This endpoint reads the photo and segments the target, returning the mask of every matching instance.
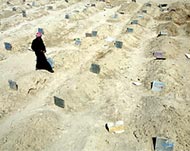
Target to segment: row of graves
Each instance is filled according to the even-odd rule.
[[[21,8],[20,6],[13,6],[15,5],[11,3],[13,2],[7,1],[7,5],[11,6],[12,7],[12,11],[15,12],[17,12],[21,14],[24,18],[28,16],[27,9],[34,8],[35,7],[39,7],[39,4],[38,3],[34,1],[26,3],[28,2],[24,1],[23,4],[24,6],[25,4],[25,6]],[[55,9],[52,5],[48,5],[44,8],[47,10],[54,10]]]
[[[173,151],[174,147],[174,143],[171,139],[158,136],[160,137],[156,137],[152,138],[152,147],[154,151]],[[105,124],[105,128],[108,132],[113,133],[123,133],[125,130],[125,126],[124,122],[120,120],[120,121],[113,122],[109,122]],[[126,28],[126,33],[129,34],[133,34],[133,33],[135,29],[132,25],[137,25],[139,24],[139,20],[143,18],[144,14],[145,14],[147,13],[147,9],[143,9],[140,14],[137,15],[139,19],[131,20],[130,22],[130,26]],[[165,83],[156,80],[151,82],[151,90],[154,92],[159,92],[163,90],[165,86]],[[55,106],[65,109],[65,104],[66,103],[64,99],[57,96],[53,96],[52,100],[54,101]],[[116,38],[112,37],[108,37],[104,40],[111,42],[113,42],[113,45],[115,48],[122,49],[123,43],[122,41],[116,40]],[[101,66],[98,64],[92,63],[90,67],[89,68],[89,72],[91,72],[97,75],[101,73]],[[156,61],[157,60],[162,60],[162,61],[166,60],[166,56],[165,58],[163,51],[156,51],[152,54]],[[10,80],[8,80],[8,82],[10,89],[17,91],[19,87],[16,81]],[[85,33],[85,37],[90,37],[94,38],[98,36],[98,31],[93,31]],[[74,43],[76,46],[80,46],[82,42],[81,38],[78,37],[74,39]],[[12,50],[12,46],[10,43],[6,42],[4,43],[6,51],[7,50]],[[167,32],[161,30],[158,36],[167,36]],[[54,67],[54,62],[52,58],[48,58],[48,60],[52,67]],[[147,7],[147,8],[152,6],[151,3],[146,3],[144,8]],[[42,28],[38,28],[38,32],[40,32],[44,35],[44,31]],[[168,6],[166,5],[160,4],[158,7],[162,8],[161,11],[162,11],[163,7]],[[138,86],[142,84],[139,82],[133,82],[133,84]],[[66,13],[65,18],[65,19],[69,19],[69,15],[67,14]],[[186,54],[185,54],[187,58],[190,58],[190,55]],[[113,16],[117,18],[117,15]],[[93,7],[95,7],[94,4]]]

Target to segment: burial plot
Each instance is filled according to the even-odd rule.
[[[154,151],[173,151],[174,147],[174,142],[173,144],[172,140],[165,138],[159,137],[155,137],[157,138],[153,138],[153,141]]]
[[[9,86],[10,88],[14,90],[18,90],[18,86],[16,82],[11,80],[8,80]]]
[[[109,132],[114,133],[123,133],[124,131],[124,122],[122,121],[118,121],[114,123],[112,122],[106,123],[105,127]]]
[[[167,59],[163,56],[163,52],[159,52],[157,51],[153,53],[153,56],[158,60],[164,60]]]
[[[163,82],[158,81],[154,81],[151,83],[151,87],[152,91],[158,92],[163,90],[162,89],[166,86],[165,85]]]
[[[138,20],[134,20],[130,22],[132,23],[130,24],[138,24]]]
[[[90,71],[94,73],[99,74],[100,72],[100,66],[96,64],[91,64]]]
[[[10,43],[6,42],[4,42],[5,49],[7,50],[11,50],[12,49],[12,45]]]
[[[54,104],[59,107],[64,108],[65,106],[64,100],[55,96],[54,97]]]
[[[115,41],[114,45],[115,45],[116,48],[122,48],[123,44],[123,42],[119,41]]]

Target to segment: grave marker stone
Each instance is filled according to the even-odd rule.
[[[69,14],[66,14],[65,17],[65,19],[69,19],[70,18]]]
[[[81,41],[80,38],[76,38],[74,39],[75,41],[75,45],[81,45]]]
[[[92,31],[92,36],[95,37],[97,36],[97,31]]]
[[[33,6],[35,6],[35,2],[33,0],[32,5]]]
[[[140,18],[144,18],[145,17],[141,14],[140,14],[136,17]]]
[[[132,23],[130,24],[138,24],[138,20],[134,20],[130,22]]]
[[[115,41],[114,45],[115,45],[116,48],[122,48],[123,44],[123,42],[119,41]]]
[[[53,8],[53,6],[47,6],[48,11],[49,10],[52,10]]]
[[[8,79],[9,87],[14,90],[18,90],[18,86],[15,81],[9,80]]]
[[[54,97],[54,104],[58,106],[59,107],[64,108],[65,106],[64,100],[55,96]]]
[[[96,64],[91,64],[91,66],[90,71],[94,73],[99,74],[100,72],[100,66]]]
[[[142,10],[143,13],[147,13],[147,10]]]
[[[92,33],[85,33],[86,37],[92,37]]]
[[[167,7],[169,5],[167,4],[159,4],[158,7],[163,8],[163,7]]]
[[[118,18],[118,14],[116,13],[111,17],[114,18]]]
[[[118,121],[114,123],[112,122],[107,123],[105,126],[108,131],[112,133],[123,133],[124,131],[124,122],[122,121]]]
[[[189,59],[190,59],[190,54],[186,53],[185,52],[185,56]]]
[[[153,81],[151,84],[152,90],[156,92],[158,92],[162,90],[165,86],[166,85],[162,82],[158,81]]]
[[[168,35],[167,31],[160,31],[160,32],[157,37],[163,36],[167,36]]]
[[[133,31],[133,28],[127,28],[127,32],[130,33],[134,32]]]
[[[153,53],[153,56],[156,57],[157,60],[165,60],[167,58],[164,57],[162,52],[159,52],[157,51]]]
[[[16,11],[17,10],[15,6],[14,8],[13,6],[12,11]]]
[[[44,32],[43,28],[38,28],[38,32],[42,33],[43,35],[44,33]]]
[[[123,15],[124,14],[126,13],[123,11],[118,12]]]
[[[4,42],[5,48],[7,50],[11,50],[12,49],[12,45],[9,43],[8,42]]]
[[[174,142],[173,144],[172,140],[166,138],[156,137],[154,148],[155,151],[173,151],[174,147]]]
[[[47,58],[47,62],[49,63],[52,68],[54,68],[54,62],[52,58]]]
[[[22,10],[22,13],[23,17],[26,17],[26,11],[24,10]]]
[[[149,3],[146,3],[145,6],[149,7],[153,6]]]

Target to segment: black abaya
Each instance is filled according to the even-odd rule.
[[[46,52],[46,49],[42,39],[40,38],[42,37],[37,37],[37,38],[33,40],[31,48],[32,48],[32,49],[35,53],[37,58],[36,69],[43,69],[47,70],[51,72],[53,72],[52,68],[48,62],[47,61],[46,57],[44,53]]]

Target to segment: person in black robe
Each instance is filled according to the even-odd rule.
[[[54,72],[51,66],[48,62],[46,57],[44,53],[46,52],[46,48],[41,37],[42,35],[43,34],[39,32],[36,34],[36,38],[32,41],[32,45],[31,47],[32,49],[35,53],[37,58],[36,69],[36,70],[43,69],[48,70],[48,71],[53,73]]]

